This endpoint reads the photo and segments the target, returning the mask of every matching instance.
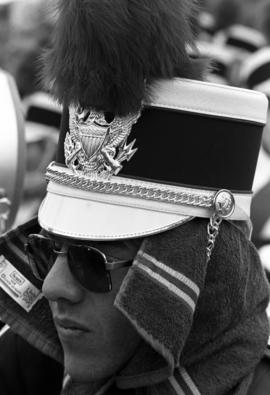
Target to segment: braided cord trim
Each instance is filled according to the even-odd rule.
[[[59,171],[51,166],[48,166],[46,174],[46,179],[53,182],[75,188],[85,191],[119,195],[161,202],[199,207],[209,208],[213,207],[214,197],[214,191],[212,195],[193,192],[171,190],[168,188],[162,188],[139,185],[132,185],[132,183],[122,183],[115,181],[89,178],[78,174],[68,174],[63,171]]]

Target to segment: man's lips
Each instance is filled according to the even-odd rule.
[[[76,331],[87,332],[91,332],[89,328],[85,325],[77,321],[72,320],[67,318],[55,317],[54,316],[54,321],[58,329],[59,328],[60,330],[69,331]]]

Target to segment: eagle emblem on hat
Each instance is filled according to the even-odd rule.
[[[104,113],[93,110],[71,107],[70,110],[70,131],[66,135],[64,146],[66,165],[76,173],[81,173],[88,176],[108,179],[113,175],[117,175],[123,166],[121,162],[130,160],[138,149],[134,148],[135,140],[128,144],[127,140],[133,126],[140,117],[140,113],[130,114],[124,117],[117,116],[107,119]]]

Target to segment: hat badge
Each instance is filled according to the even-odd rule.
[[[127,140],[133,126],[140,117],[140,113],[130,114],[124,117],[115,116],[112,120],[107,120],[105,114],[94,110],[70,107],[70,131],[66,135],[64,146],[66,165],[75,172],[92,177],[108,179],[113,175],[117,175],[123,166],[122,162],[130,160],[138,149],[134,148],[135,140],[127,145]]]

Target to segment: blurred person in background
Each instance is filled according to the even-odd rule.
[[[254,187],[255,194],[252,206],[251,214],[253,222],[253,233],[252,237],[253,241],[259,250],[264,266],[267,271],[268,276],[270,279],[270,188],[270,110],[268,110],[268,118],[266,126],[264,130],[262,144],[255,178]],[[261,11],[261,27],[267,41],[267,45],[253,54],[243,62],[239,74],[242,86],[262,92],[267,95],[270,102],[270,30],[269,26],[270,18],[270,3],[262,4]]]
[[[53,14],[48,13],[48,1],[36,0],[25,0],[21,1],[13,1],[9,6],[8,30],[6,48],[3,63],[3,67],[14,76],[22,99],[27,95],[41,89],[39,81],[39,70],[38,65],[42,52],[47,46],[50,39],[50,34],[52,29],[53,19]]]
[[[201,56],[211,58],[211,66],[208,73],[207,80],[218,83],[239,86],[239,69],[244,59],[257,50],[265,45],[265,39],[262,33],[255,29],[242,24],[242,2],[239,0],[232,1],[218,1],[212,8],[212,14],[215,21],[215,33],[210,40],[205,41],[205,35],[200,35],[197,43]],[[219,22],[219,18],[222,23]]]
[[[26,97],[22,102],[25,120],[25,136],[27,148],[26,173],[25,175],[23,193],[23,200],[18,212],[14,226],[23,223],[37,215],[39,205],[46,193],[46,181],[44,175],[45,170],[49,163],[54,160],[58,141],[62,110],[61,106],[46,92],[38,91]]]
[[[27,160],[23,202],[17,215],[16,224],[20,224],[37,214],[37,209],[45,193],[46,183],[42,175],[46,167],[54,157],[60,124],[61,110],[59,106],[44,89],[40,81],[40,57],[49,44],[54,18],[53,13],[48,10],[49,1],[31,0],[11,1],[6,14],[6,41],[2,56],[2,66],[13,75],[16,81],[22,101],[25,117],[27,152]]]
[[[245,6],[243,2],[238,2],[239,6],[236,13],[237,19],[231,25],[217,33],[213,39],[216,44],[219,45],[231,53],[233,60],[229,68],[228,79],[228,84],[235,86],[241,86],[241,75],[240,75],[243,62],[251,55],[266,45],[266,39],[262,31],[253,25],[250,26],[245,22],[244,13]]]
[[[11,75],[0,69],[0,117],[1,121],[0,128],[0,235],[10,229],[14,221],[21,201],[24,177],[25,159],[24,121],[22,112],[21,103],[15,82]]]
[[[240,23],[246,26],[260,30],[261,30],[261,10],[265,5],[270,3],[270,0],[217,0],[205,0],[205,9],[209,12],[214,15],[214,18],[220,19],[219,25],[225,27],[232,23]],[[222,19],[224,14],[224,22]]]

